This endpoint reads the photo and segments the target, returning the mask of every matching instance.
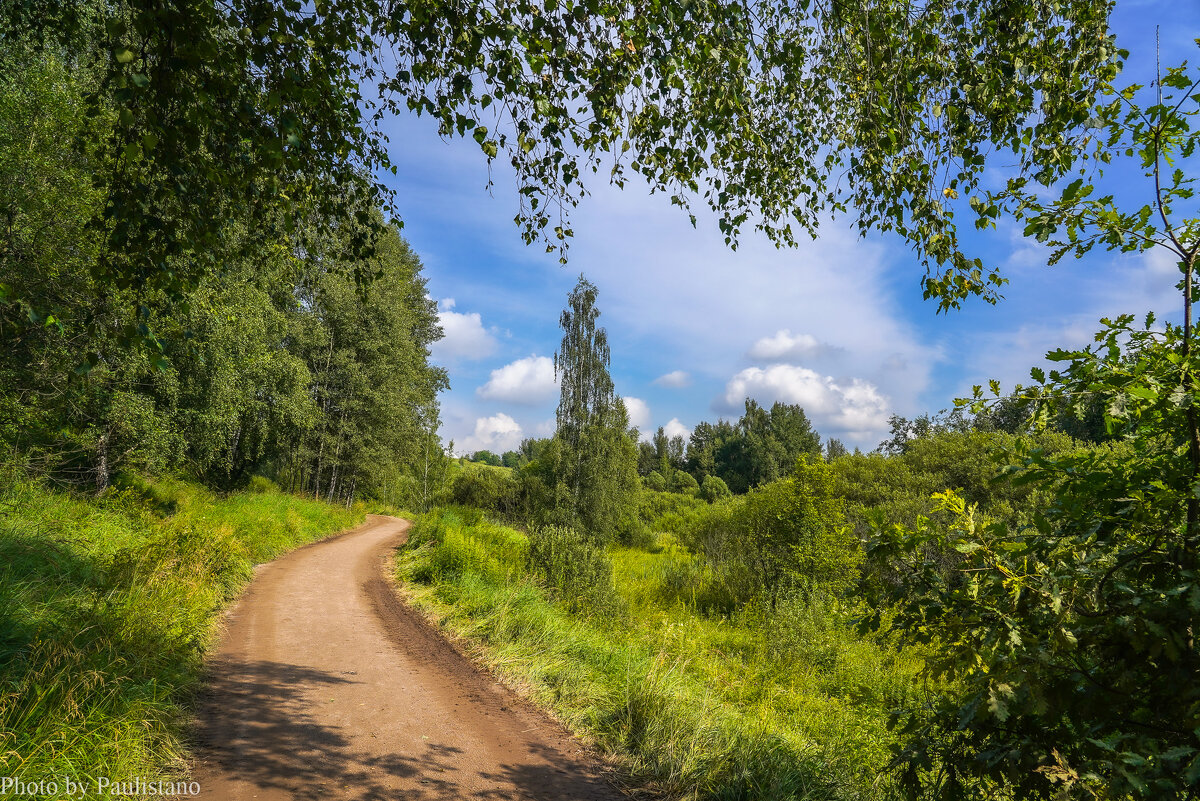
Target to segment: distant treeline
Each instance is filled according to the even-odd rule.
[[[638,441],[637,471],[646,489],[696,495],[712,500],[731,494],[740,494],[787,476],[801,456],[820,456],[831,462],[851,453],[841,441],[832,437],[823,441],[800,405],[775,402],[769,409],[747,397],[744,414],[734,423],[721,418],[714,423],[703,421],[697,424],[686,441],[681,434],[670,438],[660,426],[649,441]],[[890,436],[879,444],[877,452],[887,455],[901,454],[920,440],[944,433],[996,432],[1013,435],[1029,435],[1035,432],[1032,403],[1014,395],[979,413],[971,415],[959,410],[934,415],[924,414],[911,418],[894,415],[889,420]],[[1081,443],[1100,443],[1112,439],[1105,429],[1102,406],[1097,401],[1076,412],[1063,412],[1044,422],[1041,430],[1064,434]],[[468,456],[472,462],[519,469],[539,459],[550,439],[525,439],[518,448],[498,455],[484,449]]]

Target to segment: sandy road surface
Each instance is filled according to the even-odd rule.
[[[226,632],[212,666],[212,682],[200,703],[193,777],[201,786],[201,798],[223,801],[291,799],[333,799],[425,801],[435,799],[557,799],[586,801],[621,798],[575,741],[559,727],[471,666],[416,613],[399,601],[383,577],[384,563],[408,530],[405,520],[371,515],[363,526],[338,538],[304,548],[264,566],[228,618]]]

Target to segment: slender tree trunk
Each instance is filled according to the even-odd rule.
[[[320,480],[324,450],[325,438],[319,435],[319,444],[316,462],[316,469],[314,478],[313,493],[314,499],[320,500]],[[329,394],[324,383],[318,382],[314,388],[314,396],[322,396],[321,410],[322,434],[328,420],[329,400]],[[330,332],[330,341],[326,356],[325,367],[320,374],[323,380],[328,378],[333,348],[333,339],[332,332]]]
[[[422,512],[429,512],[429,479],[431,442],[431,438],[427,436],[426,439],[424,453],[425,455],[423,468],[422,487]]]
[[[108,458],[109,432],[107,429],[99,437],[97,443],[97,457],[96,480],[97,494],[102,493],[109,485],[109,462]]]
[[[237,457],[242,431],[240,424],[235,430],[230,450],[230,454],[227,469],[227,479],[231,479],[234,466],[237,461]]]
[[[345,406],[339,418],[337,443],[333,457],[333,469],[328,492],[328,501],[332,504],[334,497],[340,463],[340,456],[344,439],[345,419],[346,417]]]

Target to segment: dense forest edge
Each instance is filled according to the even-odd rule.
[[[280,190],[264,177],[240,199],[209,190],[180,203],[151,204],[152,185],[177,194],[188,176],[106,138],[120,114],[95,37],[101,28],[84,26],[78,39],[50,46],[0,29],[0,184],[5,212],[0,242],[0,725],[0,775],[35,783],[65,776],[118,781],[186,778],[186,722],[218,613],[249,582],[251,566],[362,521],[367,499],[378,512],[427,505],[436,467],[445,461],[438,428],[437,392],[447,384],[444,371],[429,364],[429,345],[441,335],[419,261],[369,194],[343,197],[335,209],[296,194],[287,204],[297,217],[285,221],[268,197]],[[139,234],[115,218],[112,203],[136,197]],[[155,150],[213,148],[178,129]],[[213,227],[177,240],[195,210]],[[291,190],[317,179],[294,172]]]
[[[704,2],[630,10],[597,4],[518,3],[500,20],[490,4],[466,4],[452,26],[439,8],[359,2],[29,0],[0,9],[0,776],[184,777],[183,727],[217,613],[244,587],[254,564],[357,523],[366,510],[410,510],[417,521],[394,567],[407,595],[505,677],[613,757],[633,786],[675,798],[1191,801],[1200,788],[1200,394],[1193,310],[1200,229],[1195,190],[1200,74],[1186,63],[1122,88],[1107,4],[1086,0],[948,0],[947,12],[857,20],[847,5]],[[784,246],[852,208],[859,232],[892,231],[912,245],[931,310],[1002,299],[1003,267],[966,254],[956,225],[1012,225],[1053,263],[1097,251],[1168,260],[1178,306],[1102,320],[1090,344],[1051,352],[1023,387],[979,386],[950,412],[892,420],[891,436],[868,454],[821,436],[798,405],[747,400],[739,419],[698,422],[687,440],[634,429],[614,384],[598,289],[581,275],[561,314],[555,434],[505,453],[455,457],[438,432],[447,373],[429,361],[440,332],[420,259],[402,237],[396,198],[377,178],[392,167],[378,120],[409,111],[433,117],[442,135],[473,139],[489,162],[504,153],[516,174],[523,236],[566,258],[570,212],[601,165],[616,185],[637,173],[678,205],[708,203],[729,245],[749,226]],[[982,176],[1003,163],[1002,186]]]

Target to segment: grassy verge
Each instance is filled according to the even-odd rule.
[[[879,799],[891,797],[893,788],[882,770],[890,754],[885,711],[910,701],[918,658],[853,634],[846,612],[834,602],[789,597],[774,612],[750,606],[731,615],[703,614],[704,602],[692,596],[699,567],[686,551],[674,545],[610,550],[613,602],[600,614],[587,612],[563,592],[558,597],[528,574],[528,540],[523,533],[478,519],[469,509],[434,512],[417,523],[396,567],[413,601],[450,630],[478,645],[481,657],[502,676],[620,761],[638,782],[672,797],[703,799]]]
[[[363,517],[360,509],[349,510],[285,495],[262,481],[250,492],[219,498],[199,487],[179,481],[131,479],[98,499],[84,499],[54,491],[10,473],[0,474],[0,776],[19,777],[26,782],[65,777],[122,781],[178,778],[183,767],[180,734],[188,702],[200,679],[203,653],[211,642],[215,616],[251,578],[253,566],[295,547],[357,524]]]

